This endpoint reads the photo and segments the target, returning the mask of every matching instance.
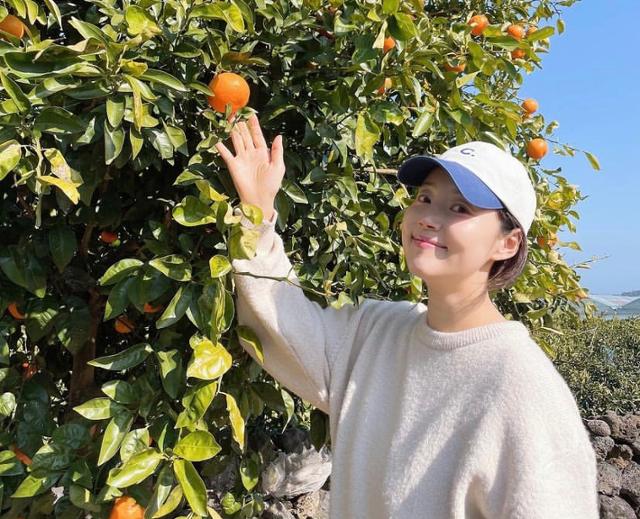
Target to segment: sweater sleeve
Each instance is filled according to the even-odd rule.
[[[262,346],[264,359],[263,368],[284,386],[303,399],[328,414],[332,361],[338,350],[350,346],[345,343],[347,335],[353,337],[349,330],[354,330],[365,309],[365,305],[343,305],[339,310],[329,306],[325,308],[307,298],[300,286],[300,282],[285,252],[282,239],[274,229],[278,213],[274,211],[272,218],[256,226],[242,215],[241,225],[259,232],[256,254],[252,259],[232,259],[237,300],[236,306],[239,324],[249,326],[256,334]],[[241,339],[241,346],[259,363],[255,350]],[[253,276],[285,277],[292,282],[262,278]]]
[[[526,382],[505,388],[506,400],[500,410],[499,427],[494,454],[482,471],[485,477],[482,503],[480,507],[486,517],[501,519],[546,519],[559,516],[565,519],[598,519],[597,468],[595,453],[581,419],[576,402],[567,385],[558,373],[552,373],[550,377],[543,377],[531,384]]]

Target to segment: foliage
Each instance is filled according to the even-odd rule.
[[[554,364],[569,386],[577,402],[583,418],[604,414],[606,410],[612,410],[619,414],[632,413],[640,408],[640,380],[638,376],[638,367],[640,363],[640,318],[610,319],[595,317],[584,319],[572,319],[566,316],[558,326],[563,335],[540,331],[553,345],[555,351]]]
[[[479,139],[509,147],[528,167],[537,189],[540,210],[530,232],[530,264],[515,286],[495,296],[502,311],[534,327],[549,326],[584,294],[576,273],[551,246],[540,246],[535,237],[551,237],[564,226],[573,231],[579,192],[556,171],[545,170],[525,155],[526,142],[539,135],[551,136],[557,122],[546,123],[541,113],[524,120],[517,94],[523,75],[538,68],[552,35],[564,29],[560,18],[554,28],[543,23],[573,1],[454,2],[333,0],[327,10],[320,0],[203,1],[199,0],[63,1],[5,0],[0,3],[0,18],[12,12],[27,25],[22,40],[3,33],[0,42],[0,315],[13,302],[26,317],[23,321],[5,313],[0,325],[0,509],[6,516],[107,517],[116,497],[129,494],[146,509],[146,517],[180,514],[244,517],[259,515],[263,505],[257,485],[270,435],[294,422],[309,425],[317,448],[329,439],[327,417],[290,394],[247,355],[239,338],[263,354],[255,332],[236,323],[230,259],[252,257],[256,235],[241,225],[237,208],[255,223],[263,216],[257,208],[241,204],[213,144],[229,135],[231,122],[208,106],[208,84],[216,71],[233,70],[249,80],[252,98],[240,117],[256,110],[267,135],[284,134],[287,170],[276,204],[279,230],[311,300],[338,307],[367,298],[421,300],[422,282],[407,272],[398,233],[402,213],[411,198],[405,189],[384,173],[415,153],[439,153],[454,144]],[[241,476],[213,508],[207,499],[204,480],[230,467]],[[539,29],[519,41],[503,32],[514,21],[537,25]],[[470,35],[469,17],[483,11],[492,23],[480,37]],[[444,70],[446,61],[466,60],[465,74]],[[33,459],[29,466],[19,460],[11,446]],[[574,155],[575,148],[562,144],[554,152]],[[392,36],[397,45],[383,53],[384,39]],[[510,57],[515,47],[525,50],[524,60]],[[53,487],[62,488],[62,497],[54,501]],[[393,86],[378,93],[387,76]],[[164,308],[155,314],[145,304]],[[579,250],[577,242],[559,243]]]

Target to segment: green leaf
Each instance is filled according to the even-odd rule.
[[[601,168],[598,160],[595,155],[589,152],[584,152],[589,162],[594,170],[599,171],[600,171]]]
[[[253,330],[249,327],[245,325],[238,325],[236,328],[240,342],[245,349],[247,348],[246,344],[254,350],[256,356],[261,364],[265,363],[264,362],[264,358],[263,349],[261,343],[259,339]]]
[[[127,24],[127,31],[131,36],[135,36],[142,33],[146,38],[162,32],[153,18],[148,13],[148,11],[137,5],[131,5],[125,9],[125,20]]]
[[[245,423],[235,399],[232,395],[227,393],[226,398],[227,410],[229,414],[230,421],[232,428],[232,434],[233,438],[237,443],[239,445],[240,449],[244,451],[245,441]]]
[[[130,459],[133,455],[143,451],[149,447],[151,439],[148,428],[140,428],[128,432],[124,438],[120,447],[120,456],[123,462],[125,462]]]
[[[63,272],[65,268],[74,256],[77,248],[77,244],[75,234],[71,228],[63,225],[57,225],[49,230],[48,237],[49,248],[51,253],[52,258],[59,272]]]
[[[175,510],[179,505],[182,500],[184,494],[181,486],[177,484],[171,491],[169,495],[165,501],[159,509],[152,515],[149,516],[145,511],[145,519],[149,519],[150,516],[154,519],[166,516]],[[149,506],[148,510],[152,508]]]
[[[171,495],[171,490],[175,480],[170,464],[164,464],[158,475],[153,493],[145,510],[145,519],[150,519],[163,508],[163,505],[168,502]],[[173,510],[169,510],[168,513]],[[177,488],[180,489],[179,485]]]
[[[114,371],[120,371],[132,368],[143,362],[153,350],[151,346],[147,343],[139,343],[113,355],[105,356],[94,359],[88,362],[88,364],[102,369]]]
[[[193,286],[188,285],[186,287],[181,285],[163,313],[156,323],[156,328],[161,329],[173,325],[183,317],[193,298]]]
[[[0,476],[12,476],[23,475],[24,471],[23,464],[19,461],[15,455],[15,453],[9,450],[0,451]]]
[[[133,414],[121,407],[114,415],[105,429],[97,462],[98,466],[102,465],[111,459],[117,453],[124,438],[129,431],[133,423],[134,418]]]
[[[169,278],[174,280],[186,282],[191,280],[191,266],[182,256],[176,255],[170,255],[153,259],[148,264],[153,267]]]
[[[419,137],[428,131],[432,125],[434,120],[434,114],[429,108],[425,108],[422,112],[416,121],[412,133],[412,137],[416,138]]]
[[[104,138],[105,160],[105,164],[109,165],[119,156],[123,148],[125,134],[122,127],[112,128],[106,120],[104,123]]]
[[[232,357],[222,344],[219,343],[215,345],[209,339],[202,339],[195,344],[193,354],[187,366],[187,377],[192,377],[205,380],[211,380],[219,377],[230,369],[232,362]]]
[[[204,415],[209,407],[215,396],[218,384],[217,380],[209,382],[201,382],[187,389],[182,399],[182,404],[185,408],[179,415],[176,421],[175,427],[178,428],[195,425]]]
[[[129,301],[128,291],[133,284],[134,279],[130,278],[126,278],[121,280],[111,289],[105,306],[105,310],[103,320],[106,321],[115,317],[123,313],[127,306]]]
[[[15,140],[10,140],[0,144],[0,181],[4,179],[19,163],[22,157],[22,152],[20,144]]]
[[[245,457],[241,459],[239,470],[241,476],[241,480],[245,489],[250,491],[257,485],[260,474],[260,465],[253,455],[250,457]]]
[[[132,385],[124,380],[111,380],[102,385],[101,389],[103,393],[116,402],[127,405],[133,404],[139,400],[139,395],[137,395]]]
[[[232,266],[227,257],[222,255],[216,255],[209,259],[209,265],[210,269],[211,277],[216,278],[222,277],[228,273],[232,270]]]
[[[216,214],[214,209],[194,196],[188,195],[183,198],[181,202],[174,207],[172,213],[173,218],[181,225],[190,227],[215,223],[216,219]]]
[[[250,259],[254,257],[256,253],[257,244],[260,233],[257,229],[249,229],[241,225],[236,225],[232,227],[228,242],[229,252],[231,259]]]
[[[15,395],[10,392],[5,392],[0,395],[0,417],[8,417],[12,415],[16,407],[16,402]]]
[[[105,273],[98,281],[100,285],[105,286],[114,284],[136,272],[144,263],[137,259],[127,258],[129,259],[123,259],[118,261],[109,267]]]
[[[184,373],[181,352],[176,349],[171,350],[157,352],[158,361],[160,365],[161,379],[163,387],[167,393],[172,399],[177,399],[179,390],[184,382]]]
[[[59,8],[55,2],[54,0],[45,0],[45,4],[46,4],[48,9],[54,16],[60,28],[62,28],[62,17]]]
[[[159,83],[181,92],[187,92],[188,88],[179,80],[170,74],[166,72],[159,70],[151,69],[147,69],[139,78],[152,82]]]
[[[540,28],[535,31],[527,36],[525,40],[529,42],[545,39],[553,35],[554,35],[555,31],[554,27],[548,26],[546,27]]]
[[[375,123],[367,112],[358,114],[355,133],[355,143],[356,153],[360,158],[371,160],[373,156],[373,148],[379,139],[381,130]]]
[[[408,40],[417,36],[417,31],[413,22],[413,21],[409,15],[402,13],[396,13],[388,19],[389,25],[389,33],[395,38],[402,41]]]
[[[42,110],[35,120],[34,127],[43,133],[60,134],[64,135],[67,134],[80,133],[85,131],[86,127],[84,123],[72,113],[60,107],[47,107]]]
[[[27,476],[20,484],[16,490],[11,496],[13,498],[26,498],[38,495],[44,492],[53,486],[60,477],[60,473],[52,473],[54,474],[49,474],[43,477],[35,477],[32,475]]]
[[[180,153],[186,156],[189,156],[188,149],[186,144],[187,140],[185,132],[180,128],[166,124],[164,120],[162,122],[167,136],[173,148]]]
[[[47,175],[42,175],[37,177],[37,180],[45,184],[54,186],[61,190],[65,195],[73,204],[77,204],[79,200],[80,196],[79,192],[76,185],[70,181],[64,180],[53,176]]]
[[[112,127],[118,127],[120,124],[124,116],[125,104],[124,98],[120,96],[115,96],[107,98],[106,103],[106,107],[107,119]]]
[[[107,479],[107,484],[113,487],[120,488],[125,488],[143,481],[153,473],[164,456],[152,448],[150,448],[131,457],[122,467],[111,470]]]
[[[176,459],[173,466],[175,475],[192,510],[196,514],[202,516],[207,516],[207,507],[206,509],[207,499],[206,488],[203,482],[192,463],[188,460]]]
[[[188,434],[180,440],[179,440],[174,449],[174,453],[184,459],[191,461],[204,461],[213,457],[220,452],[221,447],[210,432],[206,431],[196,431]]]
[[[18,84],[9,77],[5,75],[1,70],[0,72],[0,81],[5,91],[13,101],[20,112],[24,113],[29,111],[31,104],[27,96],[23,92]]]
[[[111,418],[117,410],[121,408],[121,407],[110,399],[105,397],[98,397],[89,400],[73,408],[79,414],[90,420],[99,420]]]

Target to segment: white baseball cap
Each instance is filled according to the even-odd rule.
[[[535,189],[523,164],[508,152],[491,143],[480,141],[473,141],[451,148],[439,155],[419,155],[408,158],[398,170],[398,178],[403,184],[411,186],[420,186],[430,171],[439,165],[447,172],[462,195],[468,202],[478,207],[488,209],[508,209],[527,234],[535,216],[536,208],[536,196]]]

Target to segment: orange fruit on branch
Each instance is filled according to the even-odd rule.
[[[512,51],[511,50],[511,55],[512,59],[521,59],[525,57],[526,55],[526,53],[524,49],[519,49],[519,48]]]
[[[162,310],[163,306],[161,305],[154,306],[147,302],[148,303],[145,303],[143,307],[143,311],[146,313],[156,313]]]
[[[526,98],[528,99],[525,99],[521,106],[524,110],[526,112],[530,114],[536,112],[538,109],[538,103],[535,99],[531,98]]]
[[[482,14],[472,16],[468,23],[470,25],[473,27],[471,34],[475,36],[482,34],[489,24],[489,22],[486,16]]]
[[[518,40],[522,39],[525,35],[525,30],[523,26],[519,24],[511,24],[513,25],[509,25],[507,29],[507,33],[513,37]]]
[[[396,46],[396,40],[392,37],[390,36],[384,39],[383,47],[383,51],[385,55],[388,51],[389,51]]]
[[[119,316],[114,323],[114,327],[117,332],[122,334],[126,334],[131,333],[134,329],[134,325],[128,317],[124,316]]]
[[[144,508],[136,502],[134,498],[130,496],[123,496],[116,498],[108,519],[144,519]]]
[[[532,158],[536,160],[540,159],[546,155],[548,151],[548,145],[545,139],[539,137],[533,139],[527,143],[526,148],[527,155]]]
[[[20,311],[17,306],[17,302],[12,302],[8,304],[7,310],[12,317],[17,320],[24,320],[25,318],[25,314]]]
[[[393,85],[391,78],[387,77],[385,77],[383,85],[377,89],[377,94],[382,94]]]
[[[106,230],[101,232],[99,238],[102,242],[107,244],[111,244],[117,240],[118,239],[118,235],[114,232]]]
[[[0,30],[8,33],[18,38],[22,38],[24,34],[25,30],[25,26],[23,22],[13,15],[9,14],[0,22]]]
[[[457,73],[462,72],[465,70],[466,65],[464,62],[460,63],[457,65],[451,65],[450,63],[446,62],[444,65],[445,70],[455,72]]]
[[[223,72],[216,75],[210,82],[208,86],[213,95],[208,97],[208,104],[215,110],[221,113],[225,113],[225,108],[227,104],[231,104],[231,111],[233,115],[237,110],[246,106],[249,100],[250,94],[250,89],[246,80],[241,76],[232,72]]]
[[[37,365],[34,363],[24,362],[22,365],[24,371],[23,372],[22,376],[23,380],[29,380],[38,370]]]
[[[10,448],[14,453],[17,459],[26,465],[31,465],[32,461],[31,458],[14,445],[11,445]]]

